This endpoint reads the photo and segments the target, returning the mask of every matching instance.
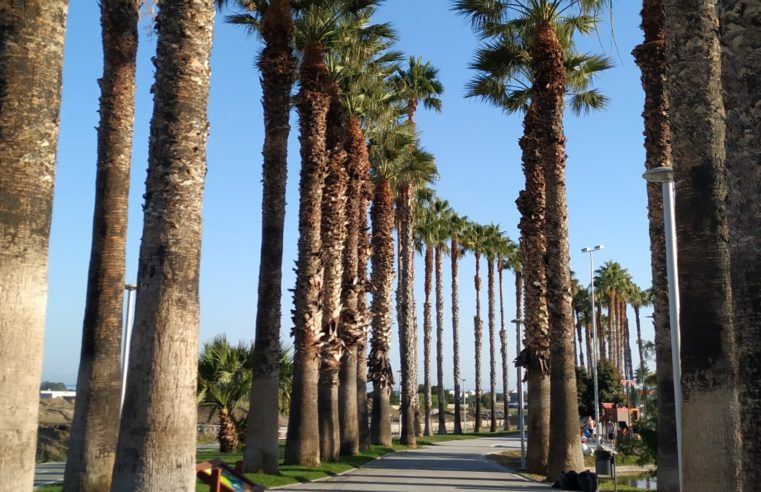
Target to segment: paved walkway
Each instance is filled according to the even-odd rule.
[[[510,472],[505,468],[489,460],[486,455],[519,447],[519,439],[511,437],[496,437],[457,441],[449,441],[413,450],[390,454],[368,463],[362,467],[329,479],[278,488],[278,490],[314,491],[332,490],[353,491],[396,491],[400,492],[447,491],[465,490],[472,491],[522,491],[551,490],[549,485],[532,482]]]

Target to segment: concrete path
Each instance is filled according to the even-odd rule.
[[[368,463],[362,467],[329,479],[278,488],[277,490],[316,491],[331,490],[356,491],[397,491],[401,492],[446,491],[466,490],[471,491],[522,491],[551,490],[549,485],[532,482],[510,472],[505,468],[489,460],[486,455],[520,447],[518,438],[508,437],[496,437],[457,441],[449,441],[408,451],[390,454]]]
[[[35,468],[34,485],[35,488],[45,485],[59,483],[63,481],[66,461],[54,462],[38,463]],[[220,445],[216,444],[203,444],[197,445],[197,450],[218,450]]]

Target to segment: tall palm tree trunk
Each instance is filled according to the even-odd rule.
[[[195,490],[196,408],[199,314],[199,269],[201,246],[202,196],[206,172],[207,104],[210,79],[209,61],[213,35],[214,1],[208,0],[193,2],[165,0],[155,20],[158,33],[154,98],[143,230],[138,271],[136,308],[126,389],[111,490],[160,491]]]
[[[476,250],[474,253],[475,257],[475,271],[474,280],[476,304],[476,313],[474,317],[475,358],[475,399],[474,432],[478,433],[481,429],[481,360],[483,324],[480,315],[481,310],[480,293],[481,282],[480,273],[480,251]]]
[[[451,238],[451,269],[452,323],[453,355],[453,374],[455,390],[454,400],[455,404],[454,427],[454,434],[463,434],[461,418],[461,390],[460,381],[459,336],[459,309],[458,276],[459,246],[457,238]]]
[[[367,304],[367,292],[370,285],[367,278],[367,267],[369,256],[368,220],[367,216],[368,200],[367,195],[370,184],[369,175],[363,185],[363,193],[360,204],[360,231],[357,262],[358,279],[359,285],[357,303],[357,314],[361,331],[361,336],[357,343],[357,403],[359,447],[361,452],[367,451],[371,448],[370,429],[370,422],[367,387],[368,381],[367,346],[368,338],[367,326],[372,317]]]
[[[431,414],[431,346],[432,324],[433,324],[431,298],[433,266],[434,261],[433,248],[431,245],[426,245],[425,256],[424,287],[425,300],[424,303],[424,408],[424,429],[423,434],[427,436],[432,435]]]
[[[587,355],[587,363],[586,367],[588,371],[592,371],[592,365],[595,355],[593,351],[593,347],[592,332],[591,323],[589,317],[586,317],[584,324],[585,340],[585,344]]]
[[[0,369],[0,418],[9,425],[2,432],[3,447],[0,451],[0,476],[13,480],[12,486],[20,490],[32,490],[38,422],[39,394],[47,291],[48,249],[59,124],[61,76],[67,9],[67,0],[28,0],[24,2],[3,2],[0,6],[0,116],[0,188],[0,313]]]
[[[504,417],[503,424],[503,430],[510,431],[509,410],[508,368],[508,350],[507,348],[508,340],[505,322],[504,309],[503,274],[504,266],[502,254],[498,258],[498,271],[500,310],[500,343],[502,362],[503,404],[503,413]]]
[[[341,430],[339,420],[339,373],[344,352],[344,344],[339,332],[342,307],[343,258],[346,234],[346,214],[345,210],[348,180],[346,169],[346,152],[344,148],[345,136],[343,128],[343,116],[344,112],[338,87],[331,86],[331,101],[326,120],[327,171],[322,196],[322,217],[321,230],[323,277],[322,289],[323,303],[320,375],[318,386],[318,414],[320,433],[320,456],[322,461],[335,461],[339,458],[341,443]],[[349,353],[347,357],[355,361],[355,354]],[[357,371],[350,369],[353,374]]]
[[[135,66],[138,39],[137,30],[139,2],[135,0],[106,0],[101,3],[101,19],[104,60],[100,105],[101,122],[98,131],[98,156],[95,207],[86,304],[77,386],[77,395],[64,477],[64,490],[71,491],[105,490],[110,489],[118,429],[113,423],[119,421],[121,390],[120,356],[130,169],[134,114]]]
[[[393,239],[394,219],[393,196],[389,181],[381,179],[376,185],[371,210],[372,231],[371,284],[373,292],[371,309],[372,315],[372,331],[371,348],[368,360],[368,380],[373,381],[373,398],[370,437],[372,443],[391,447],[391,410],[389,398],[394,379],[389,357],[392,331],[391,313],[392,309],[391,302],[394,274],[394,244]]]
[[[294,294],[294,367],[293,384],[285,452],[285,464],[298,464],[315,467],[320,463],[320,441],[317,404],[318,400],[319,358],[318,349],[322,334],[322,287],[323,271],[320,230],[321,218],[322,189],[327,163],[325,132],[330,97],[327,92],[328,74],[323,58],[323,48],[320,44],[310,43],[305,46],[300,67],[300,80],[301,88],[297,101],[299,116],[302,166],[300,180],[299,233],[296,288]]]
[[[496,353],[495,326],[495,307],[494,284],[494,259],[488,257],[487,262],[488,306],[489,339],[490,349],[490,409],[491,413],[490,432],[496,432],[497,428],[496,421]]]
[[[359,271],[359,261],[360,249],[367,249],[364,245],[360,246],[360,237],[364,240],[363,215],[365,223],[367,215],[364,186],[369,177],[369,160],[365,141],[358,118],[352,116],[347,123],[347,169],[349,184],[347,192],[345,245],[343,257],[342,308],[339,330],[339,335],[345,347],[344,356],[341,362],[339,396],[339,426],[341,430],[341,454],[356,455],[360,450],[360,434],[358,410],[358,388],[366,394],[366,387],[360,387],[357,377],[359,373],[358,362],[360,355],[360,341],[365,337],[364,322],[358,311],[358,305],[360,294],[364,297],[365,281],[365,270]]]
[[[576,324],[577,336],[578,358],[578,363],[579,367],[586,367],[584,353],[582,349],[584,345],[584,342],[582,332],[582,315],[581,311],[576,311]],[[587,352],[587,358],[589,358],[589,352]]]
[[[721,95],[721,65],[716,2],[705,0],[664,0],[669,111],[672,133],[672,152],[676,184],[675,207],[679,254],[679,272],[681,329],[682,393],[683,490],[742,490],[740,421],[736,379],[735,337],[731,309],[732,303],[725,201],[727,196],[724,113]],[[705,452],[712,449],[711,459],[705,460]],[[706,425],[707,418],[713,425]]]
[[[408,183],[404,183],[400,187],[397,203],[401,205],[398,210],[401,226],[401,233],[399,237],[401,244],[402,269],[400,275],[400,283],[402,304],[399,329],[400,337],[400,351],[402,378],[402,391],[401,400],[402,426],[400,442],[412,447],[416,447],[416,427],[415,423],[418,397],[417,358],[417,344],[414,295],[414,247],[412,222],[413,206],[412,188]]]
[[[635,315],[635,320],[637,336],[637,343],[639,359],[639,367],[644,370],[645,365],[644,358],[644,350],[641,333],[640,309],[639,305],[634,304],[633,307]]]
[[[548,302],[550,323],[551,377],[550,444],[547,472],[549,477],[557,477],[565,470],[582,470],[583,462],[578,435],[579,421],[575,368],[573,357],[573,326],[571,284],[569,264],[567,209],[565,178],[565,138],[562,125],[565,88],[565,69],[563,63],[563,50],[552,26],[546,23],[540,26],[533,52],[535,83],[537,101],[541,122],[540,127],[544,146],[543,161],[546,184],[546,213]]]
[[[657,460],[659,464],[657,472],[658,487],[665,492],[674,492],[679,490],[678,466],[672,357],[666,270],[663,207],[661,186],[653,183],[646,185],[647,195],[652,278],[653,282],[653,309],[656,359],[656,376],[658,392],[657,405],[658,418],[657,425]],[[664,13],[662,0],[643,0],[642,17],[643,43],[635,48],[633,54],[641,72],[642,85],[646,95],[643,113],[646,159],[644,164],[647,169],[670,164],[671,158],[670,146],[669,105],[664,83],[666,79]]]
[[[447,434],[446,425],[446,417],[445,412],[446,406],[444,384],[443,357],[444,329],[444,314],[443,283],[442,278],[443,274],[442,263],[442,246],[435,247],[435,273],[436,295],[436,326],[437,330],[436,351],[437,381],[438,417],[438,427],[437,434]]]
[[[285,0],[273,0],[264,15],[261,32],[265,45],[259,60],[264,117],[262,228],[254,351],[252,361],[252,384],[246,430],[244,453],[244,466],[247,471],[278,474],[279,397],[279,346],[281,322],[281,288],[287,164],[287,142],[289,134],[290,93],[294,82],[296,61],[293,51],[293,21],[289,2]]]
[[[547,307],[547,291],[544,261],[546,250],[544,231],[545,209],[545,179],[540,165],[542,148],[536,135],[539,118],[537,104],[533,101],[524,118],[524,134],[520,141],[526,185],[516,202],[521,215],[519,226],[521,233],[520,248],[524,279],[526,304],[525,309],[525,347],[517,357],[517,363],[526,369],[528,395],[527,444],[526,459],[527,471],[538,474],[546,473],[549,444],[550,392],[549,365],[549,331]]]
[[[759,145],[759,88],[749,81],[749,74],[760,73],[756,56],[759,45],[757,34],[758,4],[729,0],[718,3],[721,27],[723,97],[726,112],[728,191],[727,215],[728,219],[732,277],[733,317],[737,338],[740,391],[742,433],[744,437],[742,450],[744,483],[747,488],[761,484],[761,471],[757,465],[761,460],[761,442],[748,436],[757,436],[757,425],[761,418],[761,351],[758,341],[761,337],[761,291],[758,284],[761,273],[761,253],[760,249],[761,212],[757,198],[761,176],[758,165]]]

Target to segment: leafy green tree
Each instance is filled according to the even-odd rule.
[[[625,392],[621,382],[621,376],[619,372],[610,361],[601,359],[598,364],[598,378],[599,402],[610,402],[618,404],[625,401]],[[579,414],[583,416],[594,415],[594,385],[592,373],[587,371],[585,367],[577,367],[576,371]]]
[[[65,384],[61,382],[57,382],[43,381],[40,386],[40,391],[64,391],[68,389]]]

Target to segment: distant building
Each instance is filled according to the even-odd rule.
[[[40,390],[40,398],[43,399],[59,398],[72,399],[76,398],[76,391],[72,391],[68,390],[64,391],[50,390]]]

